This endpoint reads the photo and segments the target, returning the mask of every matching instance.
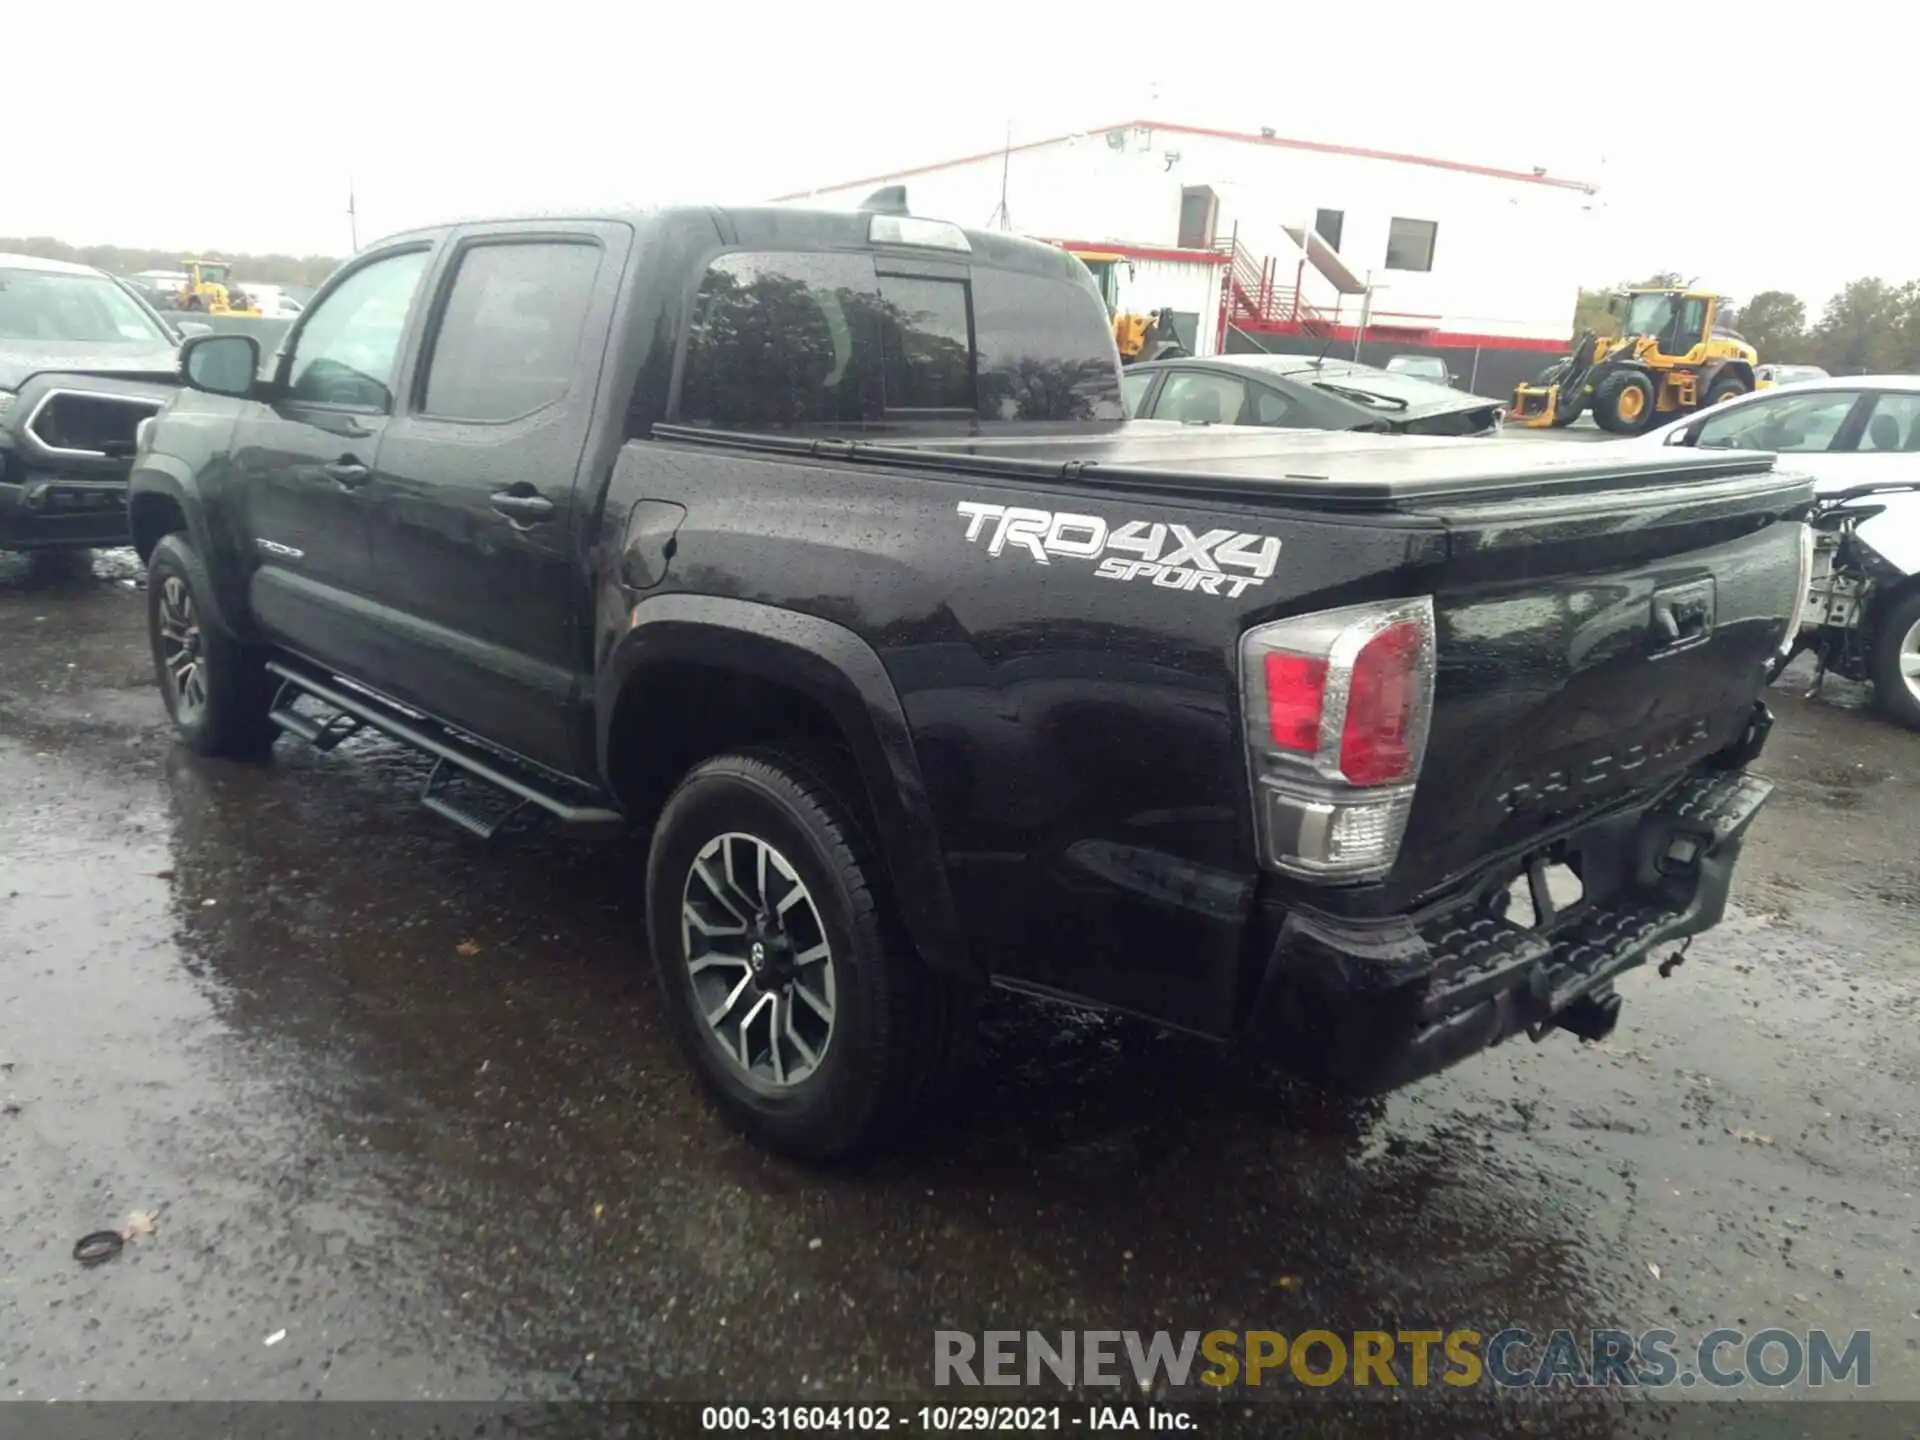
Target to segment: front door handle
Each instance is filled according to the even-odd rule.
[[[518,525],[534,524],[551,518],[556,511],[553,502],[536,493],[516,493],[512,491],[503,491],[490,496],[490,503],[495,510]]]
[[[322,466],[322,472],[336,483],[346,488],[356,488],[367,483],[371,476],[369,467],[348,456]]]

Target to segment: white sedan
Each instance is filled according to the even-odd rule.
[[[1920,483],[1920,376],[1835,377],[1759,391],[1693,414],[1638,437],[1613,443],[1770,451],[1812,476],[1823,495],[1867,485]],[[1920,491],[1875,494],[1858,503],[1867,516],[1852,527],[1853,544],[1841,549],[1832,535],[1821,546],[1802,616],[1801,639],[1844,673],[1873,680],[1881,709],[1920,730]]]

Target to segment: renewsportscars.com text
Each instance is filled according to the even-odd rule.
[[[1510,1327],[1490,1334],[1469,1329],[1336,1332],[1313,1328],[1290,1336],[1279,1331],[1038,1331],[934,1332],[934,1383],[938,1386],[1122,1386],[1183,1388],[1193,1383],[1212,1387],[1325,1386],[1546,1388],[1567,1386],[1633,1390],[1846,1385],[1863,1389],[1872,1384],[1870,1332],[1717,1329],[1690,1341],[1670,1330],[1558,1329],[1541,1334]]]

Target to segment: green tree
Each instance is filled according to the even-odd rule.
[[[1806,363],[1804,358],[1810,351],[1805,304],[1797,297],[1785,291],[1771,290],[1758,293],[1743,305],[1724,311],[1727,323],[1753,345],[1763,362]]]
[[[1920,301],[1920,288],[1911,282],[1897,287],[1878,277],[1864,277],[1851,282],[1829,300],[1811,335],[1811,347],[1818,363],[1834,374],[1888,373],[1906,370],[1914,365],[1915,310]]]

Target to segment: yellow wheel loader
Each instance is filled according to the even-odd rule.
[[[1131,364],[1144,360],[1186,357],[1189,352],[1176,334],[1171,308],[1145,314],[1121,311],[1119,303],[1119,279],[1121,266],[1132,267],[1125,257],[1115,253],[1073,249],[1064,247],[1087,267],[1106,304],[1122,364]]]
[[[1706,291],[1634,290],[1613,298],[1609,311],[1621,318],[1620,335],[1601,339],[1585,331],[1571,353],[1528,384],[1517,385],[1507,423],[1534,428],[1568,426],[1590,409],[1598,426],[1619,435],[1638,434],[1653,424],[1754,390],[1757,351],[1737,334],[1716,322],[1724,298]]]
[[[258,316],[262,313],[230,282],[228,264],[215,260],[185,259],[181,263],[188,279],[178,292],[178,306],[181,310],[202,312],[214,315]]]

